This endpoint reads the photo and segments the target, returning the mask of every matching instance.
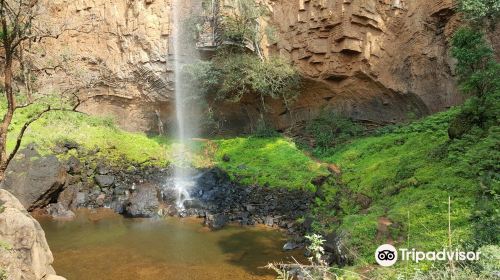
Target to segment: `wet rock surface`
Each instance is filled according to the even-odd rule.
[[[291,190],[257,186],[241,186],[230,181],[229,177],[222,170],[215,168],[203,171],[197,176],[195,186],[190,190],[191,200],[185,203],[186,210],[190,215],[194,215],[205,218],[205,223],[213,228],[220,228],[222,223],[234,222],[244,225],[264,224],[268,226],[284,228],[290,233],[301,230],[295,222],[298,218],[306,215],[314,198],[314,193],[298,190]]]
[[[142,184],[133,188],[133,189],[126,203],[124,210],[124,214],[131,217],[153,217],[159,214],[158,213],[160,203],[158,197],[158,190],[156,186],[152,184]]]
[[[54,156],[49,156],[41,157],[34,147],[29,147],[17,154],[15,158],[8,167],[5,179],[0,187],[10,192],[17,197],[24,207],[29,210],[37,208],[41,208],[56,200],[58,195],[62,190],[65,184],[67,174],[65,166]]]
[[[45,192],[40,191],[36,193],[26,191],[31,200],[26,200],[26,207],[31,210],[40,209],[44,213],[58,219],[70,219],[75,216],[71,210],[78,208],[111,208],[116,212],[129,217],[158,217],[163,215],[188,216],[203,218],[205,225],[215,230],[223,228],[228,222],[243,225],[263,224],[272,227],[284,229],[295,241],[285,249],[297,248],[303,245],[302,235],[311,229],[307,216],[316,194],[310,191],[285,189],[266,186],[242,186],[231,181],[225,172],[217,168],[201,170],[192,170],[192,181],[187,182],[189,186],[183,196],[187,196],[182,208],[177,205],[179,194],[175,188],[172,168],[128,166],[112,166],[102,159],[99,163],[85,159],[87,154],[91,152],[75,146],[79,158],[72,156],[60,161],[56,157],[42,158],[34,148],[20,152],[25,155],[15,159],[13,166],[27,166],[31,168],[40,168],[34,162],[50,162],[50,165],[42,165],[43,170],[52,171],[46,179],[35,184],[34,179],[19,180],[19,174],[11,172],[7,176],[6,182],[14,181],[22,192],[18,195],[22,198],[26,196],[23,192],[33,185],[36,189],[44,187]],[[306,217],[304,222],[298,224],[297,219]],[[30,174],[40,174],[32,170]]]

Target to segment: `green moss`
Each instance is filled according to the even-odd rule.
[[[164,166],[169,163],[169,157],[170,143],[167,139],[159,137],[149,137],[142,133],[132,133],[121,130],[116,127],[112,119],[93,117],[73,112],[54,111],[48,113],[41,119],[31,124],[23,139],[22,146],[32,143],[36,143],[40,154],[50,154],[56,145],[63,142],[75,142],[88,151],[95,150],[94,156],[105,158],[110,161],[127,161],[133,163],[148,165],[159,165]],[[25,122],[42,109],[41,105],[17,110],[8,135],[8,149],[12,151],[18,133]],[[3,102],[1,111],[6,110]]]
[[[0,249],[7,250],[7,251],[12,249],[12,246],[8,243],[4,241],[0,240]]]
[[[274,187],[292,188],[315,189],[311,181],[319,176],[327,175],[328,173],[325,167],[309,158],[302,152],[296,148],[295,144],[284,138],[277,137],[273,138],[265,138],[250,137],[246,138],[237,138],[221,140],[216,140],[217,150],[215,154],[215,164],[228,172],[231,178],[248,185],[255,184]],[[230,161],[224,161],[222,157],[227,157]]]
[[[499,202],[495,195],[484,195],[480,187],[482,184],[488,190],[498,190],[498,180],[490,173],[498,170],[499,158],[499,132],[496,126],[485,132],[479,129],[460,139],[449,140],[447,133],[448,124],[458,113],[459,109],[453,109],[404,126],[391,127],[385,128],[373,136],[356,139],[335,149],[318,153],[322,160],[339,165],[342,171],[341,180],[347,193],[360,193],[370,197],[372,202],[369,208],[362,211],[341,198],[339,205],[341,222],[337,225],[331,225],[330,230],[339,228],[348,233],[348,245],[357,257],[358,264],[374,262],[373,253],[375,248],[388,240],[377,240],[377,219],[384,216],[393,222],[389,235],[399,245],[406,247],[408,234],[410,239],[410,247],[422,250],[438,250],[448,245],[448,197],[451,197],[451,209],[452,243],[458,246],[477,242],[478,229],[485,224],[498,229],[498,215],[493,210]],[[496,242],[494,233],[483,230],[482,242]],[[483,216],[474,218],[477,209],[482,209]],[[488,179],[484,179],[484,173]]]

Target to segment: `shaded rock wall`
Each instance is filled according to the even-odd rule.
[[[289,59],[306,79],[301,96],[292,106],[291,115],[281,102],[273,102],[268,116],[277,128],[285,128],[294,122],[312,118],[325,108],[331,108],[354,119],[385,123],[396,122],[429,114],[459,103],[463,100],[457,91],[452,71],[453,63],[448,52],[448,42],[456,25],[457,17],[453,12],[453,4],[451,0],[430,1],[426,0],[413,1],[385,0],[276,0],[270,1],[273,12],[272,21],[276,27],[279,35],[276,44],[268,46],[271,51]],[[258,118],[259,110],[256,102],[249,102],[244,111],[250,113],[243,118],[252,119]],[[232,109],[233,105],[226,105],[231,114],[237,115],[237,109]]]

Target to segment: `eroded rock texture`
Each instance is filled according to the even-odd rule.
[[[448,52],[449,40],[459,21],[459,16],[453,13],[453,0],[267,0],[273,14],[265,22],[276,27],[276,40],[264,39],[266,54],[280,55],[292,61],[306,79],[301,96],[288,110],[281,101],[269,100],[268,118],[277,129],[284,129],[295,123],[313,118],[327,107],[358,120],[380,123],[390,123],[417,117],[441,110],[461,102],[463,97],[458,93],[453,72],[453,62]],[[42,44],[36,44],[26,56],[32,55],[31,61],[41,76],[36,83],[48,92],[81,87],[80,93],[91,98],[80,107],[83,111],[98,115],[112,115],[125,129],[156,132],[161,131],[158,125],[168,127],[173,123],[172,81],[173,67],[169,54],[172,48],[171,0],[120,0],[116,1],[94,0],[46,0],[46,21],[55,26],[62,24],[69,28],[57,38],[42,39]],[[255,97],[245,97],[240,104],[223,103],[214,105],[220,112],[220,122],[224,128],[240,131],[253,129],[261,115],[260,101]],[[498,27],[495,34],[488,35],[494,46],[498,46]],[[199,0],[191,0],[199,6]]]
[[[53,261],[53,256],[46,241],[44,232],[38,222],[30,216],[19,201],[12,194],[0,188],[0,268],[4,270],[8,280],[37,280],[44,279],[63,280],[66,278],[56,276],[54,270],[51,265]]]
[[[293,106],[292,114],[288,113],[282,104],[273,104],[271,112],[271,117],[278,128],[285,128],[294,121],[307,120],[317,115],[320,110],[326,107],[334,108],[341,113],[359,120],[373,121],[379,123],[395,122],[442,110],[461,101],[461,97],[457,91],[452,71],[452,62],[448,53],[448,44],[456,19],[452,11],[452,0],[427,1],[371,0],[271,0],[273,13],[272,20],[277,27],[279,36],[275,45],[271,49],[292,61],[302,74],[307,78],[302,95]],[[249,107],[251,114],[257,114],[256,107]]]
[[[45,0],[43,12],[37,19],[53,27],[54,34],[61,34],[56,38],[47,38],[33,45],[31,51],[25,54],[36,71],[37,77],[36,86],[44,92],[78,91],[83,100],[88,100],[80,106],[80,110],[96,115],[114,116],[121,126],[127,129],[147,131],[156,129],[155,122],[157,115],[167,115],[171,87],[169,75],[171,72],[167,63],[168,57],[170,26],[170,0],[120,0],[116,1],[98,0]]]

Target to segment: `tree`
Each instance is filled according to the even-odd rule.
[[[451,52],[453,57],[457,60],[456,69],[456,73],[459,79],[459,85],[462,92],[470,97],[462,108],[462,112],[450,123],[449,134],[450,138],[459,138],[470,129],[474,124],[484,128],[488,127],[491,123],[496,121],[499,115],[500,93],[500,64],[495,61],[493,50],[486,41],[480,31],[469,27],[462,27],[453,35]]]
[[[16,110],[36,104],[38,100],[35,100],[30,97],[24,99],[26,103],[17,104],[23,98],[13,89],[14,67],[14,62],[20,58],[26,42],[39,42],[45,38],[57,38],[63,32],[68,30],[65,25],[61,25],[59,30],[55,31],[52,25],[35,20],[44,12],[44,8],[40,0],[0,0],[0,46],[3,53],[3,64],[4,92],[7,105],[7,109],[0,123],[0,181],[3,181],[7,167],[19,149],[24,135],[29,126],[48,112],[56,110],[65,110],[76,111],[76,108],[80,105],[81,101],[73,92],[71,98],[63,100],[73,104],[53,108],[48,104],[23,125],[17,137],[14,149],[9,154],[7,151],[7,139],[10,126]],[[22,61],[18,61],[22,67]]]
[[[466,20],[477,25],[488,24],[494,24],[496,20],[500,17],[500,1],[496,0],[458,0],[458,9],[464,16]]]

